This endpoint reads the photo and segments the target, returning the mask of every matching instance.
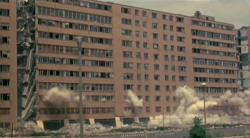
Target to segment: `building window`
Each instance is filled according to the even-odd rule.
[[[173,16],[171,16],[173,15],[169,16],[169,21],[173,21]]]
[[[170,31],[174,31],[174,29],[173,25],[170,25]]]
[[[140,21],[139,20],[135,20],[135,26],[140,26]]]
[[[177,38],[177,42],[184,42],[185,40],[185,38],[183,37],[178,36]]]
[[[176,31],[179,32],[184,33],[185,31],[184,27],[176,27]]]
[[[10,66],[8,65],[0,65],[0,73],[10,72],[8,71],[10,71]]]
[[[143,38],[147,38],[147,32],[143,32]]]
[[[136,41],[136,47],[139,48],[140,48],[140,42],[138,41]]]
[[[144,48],[148,48],[148,46],[147,42],[144,42],[143,45]]]
[[[112,28],[106,27],[97,26],[91,25],[89,29],[89,30],[93,32],[108,33],[112,33]],[[79,30],[87,30],[87,26],[82,24],[78,24],[80,25],[76,25],[75,24],[74,29],[78,29],[79,27]]]
[[[133,58],[133,55],[132,51],[123,51],[123,57],[126,58]]]
[[[165,89],[168,93],[170,90],[170,86],[168,84],[166,87],[165,85]]]
[[[10,3],[9,2],[9,0],[0,0],[0,2]]]
[[[0,16],[10,16],[10,11],[7,9],[0,9]]]
[[[157,17],[157,13],[153,12],[152,13],[152,18],[156,19]]]
[[[159,44],[154,43],[153,45],[153,49],[159,49]]]
[[[91,37],[91,43],[96,44],[108,45],[112,45],[112,39],[101,38]]]
[[[70,0],[47,0],[48,1],[52,2],[63,3],[63,1],[64,1],[65,4],[73,5],[87,8],[96,9],[100,10],[111,11],[112,9],[112,7],[110,6],[96,3],[84,1]]]
[[[186,62],[186,57],[184,56],[178,56],[178,61],[181,62]]]
[[[185,66],[179,66],[178,69],[179,72],[187,72],[187,67]]]
[[[0,37],[0,44],[9,44],[10,40],[9,37],[2,36],[4,37]]]
[[[126,8],[122,7],[121,9],[121,13],[127,14],[131,14],[131,9],[130,8]]]
[[[163,40],[167,41],[168,39],[168,35],[164,34],[163,36]]]
[[[94,22],[109,24],[113,23],[112,22],[112,17],[99,15],[93,14],[89,14],[78,12],[66,10],[57,9],[53,8],[50,8],[38,6],[38,14],[41,15],[53,16],[66,18],[70,19],[81,20],[88,20]],[[111,11],[111,6],[110,9]]]
[[[132,34],[132,30],[123,29],[121,33],[123,35],[127,36],[131,36]]]
[[[4,24],[0,23],[0,30],[3,31],[7,31],[11,28],[9,28],[9,24]]]
[[[178,46],[177,49],[178,52],[185,52],[186,50],[186,48],[184,47]]]
[[[129,62],[124,62],[123,64],[123,68],[128,69],[133,69],[133,63]]]
[[[160,85],[155,85],[155,91],[160,91]]]
[[[131,25],[132,25],[132,20],[131,19],[123,18],[122,19],[122,24]]]
[[[169,49],[168,45],[164,45],[164,50],[166,51],[170,50]]]
[[[158,39],[158,33],[153,33],[153,39]]]
[[[6,59],[10,58],[10,52],[8,51],[0,51],[0,59],[3,58],[1,59]]]
[[[163,30],[167,30],[167,25],[165,24],[163,24]]]
[[[131,84],[125,84],[124,86],[124,90],[133,90],[133,85]]]
[[[125,73],[124,76],[124,80],[133,80],[133,74],[129,73]]]
[[[139,14],[139,10],[135,9],[135,15],[138,16]]]
[[[158,23],[152,23],[152,27],[153,29],[157,29],[158,27]]]
[[[6,87],[10,85],[10,80],[6,79],[0,79],[0,86]]]
[[[163,21],[164,20],[168,19],[167,18],[167,17],[164,13],[162,16]]]
[[[184,21],[184,17],[176,17],[176,22],[178,22],[183,23]]]
[[[175,75],[172,75],[172,81],[175,81],[176,79]]]
[[[0,96],[0,101],[9,101],[10,99],[10,94],[6,93],[1,93]]]
[[[160,102],[160,96],[156,96],[155,99],[156,102]]]
[[[179,81],[184,82],[188,81],[187,80],[187,77],[185,76],[179,76]]]
[[[147,11],[144,11],[143,9],[142,13],[143,17],[147,17]]]
[[[156,74],[154,76],[154,80],[159,81],[160,79],[160,75]]]
[[[169,81],[169,76],[167,75],[165,75],[165,81]]]
[[[174,45],[171,45],[170,48],[171,51],[175,51]]]
[[[135,34],[135,35],[138,39],[140,36],[140,31],[136,31]]]
[[[160,69],[160,64],[154,64],[154,70],[155,70],[159,71]]]
[[[170,35],[170,41],[174,41],[174,36],[172,35]]]
[[[132,47],[132,41],[126,40],[122,40],[122,46],[125,47]]]
[[[159,60],[159,55],[158,54],[154,54],[154,60]]]

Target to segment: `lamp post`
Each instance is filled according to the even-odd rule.
[[[76,39],[78,50],[78,54],[79,58],[78,56],[79,64],[78,62],[79,68],[79,88],[78,86],[79,92],[79,113],[80,129],[80,138],[83,138],[84,137],[83,126],[84,125],[83,122],[83,102],[82,87],[82,75],[80,75],[82,70],[82,47],[83,41],[81,37],[77,37]]]
[[[205,88],[207,84],[208,83],[202,82],[204,83],[201,83],[203,90],[203,96],[204,108],[203,106],[204,110],[203,108],[204,118],[204,126],[206,129],[206,92]]]

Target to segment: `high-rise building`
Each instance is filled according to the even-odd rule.
[[[16,2],[13,0],[0,0],[0,128],[7,128],[11,126],[11,125],[15,125],[17,121],[17,57],[16,50],[17,52],[16,45]]]
[[[240,57],[240,75],[241,85],[242,89],[249,89],[250,87],[250,47],[250,28],[249,26],[247,27],[243,27],[238,30],[238,38],[237,36],[238,42],[238,49]]]
[[[37,94],[42,95],[51,88],[56,87],[63,87],[76,92],[82,91],[85,97],[83,112],[84,111],[84,119],[95,119],[96,121],[114,123],[115,117],[119,117],[127,121],[134,117],[133,109],[126,101],[126,91],[132,89],[144,102],[144,107],[135,113],[142,120],[146,120],[151,116],[163,114],[169,114],[176,110],[179,101],[175,94],[175,90],[180,86],[187,85],[197,90],[197,92],[202,92],[206,91],[209,95],[217,96],[228,90],[236,92],[238,88],[237,80],[238,76],[238,63],[235,46],[236,44],[235,38],[237,33],[234,29],[234,25],[216,21],[214,17],[202,15],[200,12],[196,12],[194,16],[188,16],[123,5],[112,3],[89,0],[39,0],[34,2],[34,12],[28,12],[34,15],[35,21],[35,33],[36,37],[32,47],[29,50],[36,55],[35,68],[35,79],[27,83],[23,88],[27,90],[28,85],[33,94],[25,94],[26,105],[31,105],[30,99],[28,95],[32,96]],[[48,106],[43,100],[43,96],[37,97],[37,119],[45,122],[48,126],[55,123],[60,124],[65,120],[76,121],[79,117],[79,105],[72,101],[68,107]],[[76,39],[80,37],[83,42],[79,50]],[[78,77],[82,77],[82,85],[79,87],[80,82]],[[201,85],[202,82],[207,82],[206,86]],[[82,67],[78,68],[81,62]],[[29,106],[23,108],[30,109]],[[77,54],[81,52],[80,56]]]

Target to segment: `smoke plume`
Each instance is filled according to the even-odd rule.
[[[160,126],[183,127],[187,127],[191,125],[192,125],[194,117],[199,117],[203,119],[203,109],[204,107],[203,98],[200,98],[195,91],[187,86],[183,86],[185,87],[180,87],[176,90],[176,94],[179,99],[180,99],[179,104],[179,105],[176,110],[172,113],[164,116],[163,115],[152,117],[149,122],[150,127],[151,126]],[[217,98],[211,97],[206,97],[207,123],[210,124],[227,124],[233,123],[233,121],[230,116],[231,114],[236,115],[234,114],[241,115],[250,115],[250,91],[240,92],[236,93],[232,93],[229,91]]]
[[[46,93],[42,98],[43,102],[44,102],[53,106],[63,106],[67,105],[71,102],[78,102],[79,100],[79,96],[75,93],[71,91],[67,90],[63,88],[53,87],[55,88],[52,88],[48,91]]]
[[[39,128],[36,124],[35,122],[29,121],[27,123],[26,121],[24,125],[25,131],[34,132],[38,133],[39,132],[43,132],[43,129]]]
[[[137,96],[133,91],[129,90],[128,90],[127,95],[128,97],[127,102],[130,103],[135,107],[143,107],[143,100],[138,98]]]

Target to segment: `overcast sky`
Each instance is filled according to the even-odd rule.
[[[216,20],[230,23],[235,24],[237,28],[241,27],[242,26],[250,26],[250,0],[100,0],[102,1],[106,1],[118,3],[128,5],[152,9],[169,12],[182,14],[185,15],[193,15],[194,12],[198,10],[207,15],[213,16],[217,19]]]

